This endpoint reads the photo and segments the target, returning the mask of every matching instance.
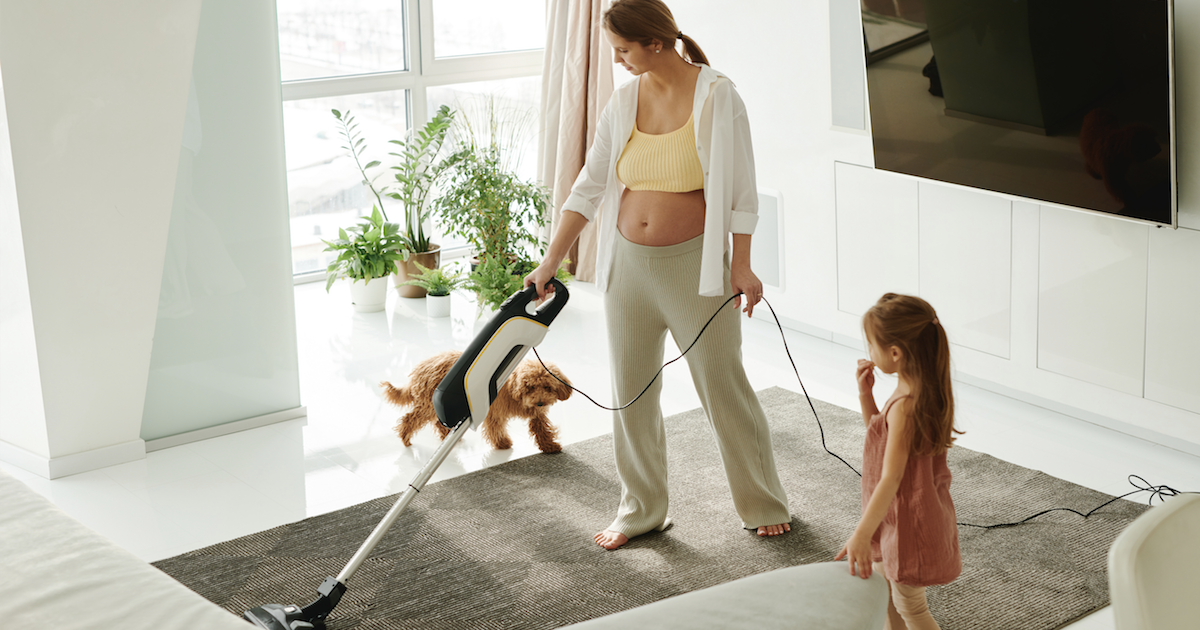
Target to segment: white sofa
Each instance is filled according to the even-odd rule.
[[[189,590],[174,579],[70,517],[38,493],[0,469],[0,592],[4,597],[4,628],[72,630],[116,629],[195,630],[248,630],[249,624]]]
[[[1142,514],[1115,539],[1108,556],[1110,591],[1116,630],[1171,630],[1200,627],[1200,540],[1200,494],[1181,494]]]

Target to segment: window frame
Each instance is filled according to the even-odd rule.
[[[404,5],[404,28],[406,36],[405,59],[408,70],[379,72],[281,81],[282,101],[289,101],[401,90],[407,90],[409,129],[425,124],[429,119],[427,90],[434,87],[482,81],[508,79],[543,75],[544,48],[537,50],[483,54],[434,59],[434,0],[400,0]],[[325,272],[319,270],[293,274],[295,284],[325,280]],[[443,260],[467,256],[467,247],[442,249]]]

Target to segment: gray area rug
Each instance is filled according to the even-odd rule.
[[[803,396],[776,387],[759,393],[772,427],[777,461],[794,517],[791,534],[765,539],[739,527],[715,445],[700,409],[667,418],[672,529],[639,537],[617,552],[608,552],[591,543],[592,535],[611,521],[619,496],[610,435],[567,446],[562,454],[531,456],[426,486],[350,582],[347,594],[328,621],[330,630],[554,628],[639,606],[671,596],[782,567],[831,560],[855,527],[860,511],[860,478],[822,450],[817,426]],[[1067,512],[1054,512],[1017,527],[988,530],[959,527],[965,571],[954,584],[929,588],[930,608],[944,630],[1053,630],[1108,604],[1106,553],[1115,536],[1147,506],[1121,499],[1086,519]],[[154,565],[212,601],[235,613],[266,603],[308,604],[325,575],[336,575],[396,499],[387,497],[159,561]],[[952,490],[961,523],[989,524],[1017,521],[1044,509],[1066,506],[1086,512],[1112,497],[957,446],[948,456],[954,476]],[[859,467],[864,429],[860,413],[815,401],[830,449]]]

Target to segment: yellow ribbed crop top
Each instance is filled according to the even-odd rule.
[[[704,173],[698,155],[693,128],[693,120],[690,116],[688,120],[680,129],[664,134],[649,134],[639,131],[635,123],[632,134],[617,163],[616,170],[617,178],[630,190],[644,190],[681,193],[704,189]]]

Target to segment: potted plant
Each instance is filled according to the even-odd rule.
[[[389,141],[398,146],[397,152],[388,153],[399,161],[389,169],[394,171],[394,182],[377,187],[367,172],[380,166],[381,162],[376,160],[363,165],[360,156],[366,148],[365,140],[357,131],[357,125],[349,111],[344,114],[335,109],[332,113],[341,125],[341,132],[348,144],[344,147],[350,150],[364,182],[375,196],[382,210],[382,195],[404,203],[405,215],[401,239],[405,252],[403,260],[397,263],[400,272],[396,274],[395,283],[403,297],[424,297],[425,290],[416,285],[404,284],[416,271],[415,264],[419,262],[429,268],[437,268],[440,263],[440,246],[432,243],[425,231],[425,224],[431,213],[428,197],[433,185],[445,171],[456,164],[461,157],[459,152],[438,160],[454,117],[454,112],[444,104],[422,129],[412,131],[407,139]]]
[[[515,108],[498,108],[496,99],[488,99],[479,107],[465,107],[467,114],[455,119],[454,134],[459,150],[456,154],[456,164],[440,187],[436,207],[440,222],[448,232],[465,238],[473,249],[479,263],[493,257],[508,261],[532,261],[534,253],[545,254],[542,233],[548,219],[549,192],[537,182],[523,181],[517,173],[518,148],[523,142],[533,121],[529,112]]]
[[[497,310],[504,301],[514,293],[522,289],[524,277],[534,268],[524,261],[503,261],[495,257],[482,260],[469,275],[465,286],[477,294],[480,315]],[[565,260],[556,272],[556,278],[565,284],[573,277],[567,269],[570,260]]]
[[[326,290],[328,291],[337,278],[345,277],[351,280],[351,297],[355,310],[361,312],[375,312],[383,310],[386,302],[387,284],[384,278],[396,272],[396,261],[403,259],[405,250],[400,237],[400,226],[394,223],[386,222],[379,208],[373,207],[371,217],[361,219],[357,225],[339,230],[339,239],[325,242],[327,246],[324,251],[340,252],[335,260],[328,265]]]
[[[451,292],[465,285],[467,280],[462,274],[460,270],[447,271],[441,268],[427,268],[419,263],[415,263],[418,272],[402,284],[407,285],[418,286],[427,292],[426,301],[427,314],[431,317],[445,317],[450,315],[450,296]]]

